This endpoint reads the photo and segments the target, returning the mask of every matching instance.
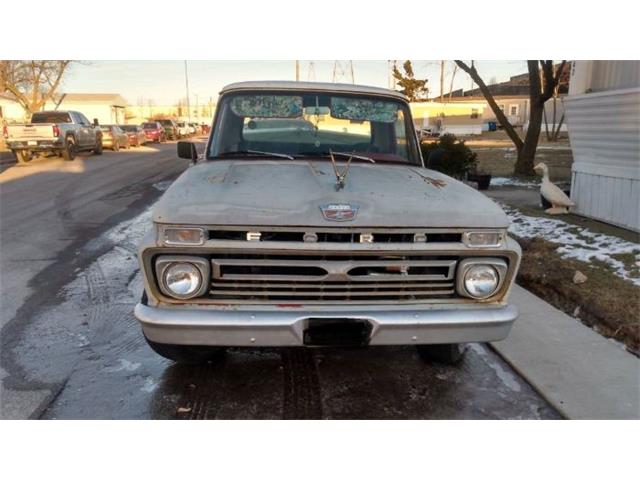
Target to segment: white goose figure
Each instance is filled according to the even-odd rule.
[[[534,168],[535,171],[542,171],[542,181],[540,189],[541,195],[552,204],[552,207],[544,211],[550,215],[558,214],[564,214],[568,213],[568,207],[576,206],[567,196],[563,191],[549,180],[548,168],[544,163],[540,162]]]

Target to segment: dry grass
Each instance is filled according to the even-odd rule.
[[[524,287],[570,315],[574,316],[603,335],[623,342],[630,351],[640,354],[640,297],[638,287],[614,275],[607,266],[595,262],[587,263],[572,259],[562,258],[554,251],[558,246],[540,238],[531,240],[518,240],[523,249],[523,258],[517,282]],[[588,280],[582,284],[574,284],[572,279],[577,269],[588,276]]]

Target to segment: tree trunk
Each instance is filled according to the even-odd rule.
[[[542,119],[544,111],[544,103],[532,102],[530,108],[529,122],[523,146],[518,152],[518,154],[514,172],[519,175],[531,176],[535,173],[533,169],[535,156],[541,129]]]

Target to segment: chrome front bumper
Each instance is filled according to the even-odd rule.
[[[288,308],[269,310],[254,310],[172,307],[153,307],[138,303],[135,308],[135,315],[140,322],[147,338],[157,343],[186,345],[223,346],[304,346],[304,333],[310,319],[355,319],[368,321],[372,327],[369,345],[391,345],[457,343],[501,340],[507,336],[518,314],[517,308],[513,305],[499,306],[480,306],[475,308],[453,309],[436,309],[431,306],[427,309],[408,308],[367,310],[344,310]]]

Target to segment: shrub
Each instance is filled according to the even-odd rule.
[[[461,179],[465,177],[467,173],[475,169],[477,165],[477,154],[465,145],[465,141],[459,140],[454,134],[443,134],[435,143],[425,143],[421,144],[421,151],[426,164],[430,168],[439,171],[454,178]]]

